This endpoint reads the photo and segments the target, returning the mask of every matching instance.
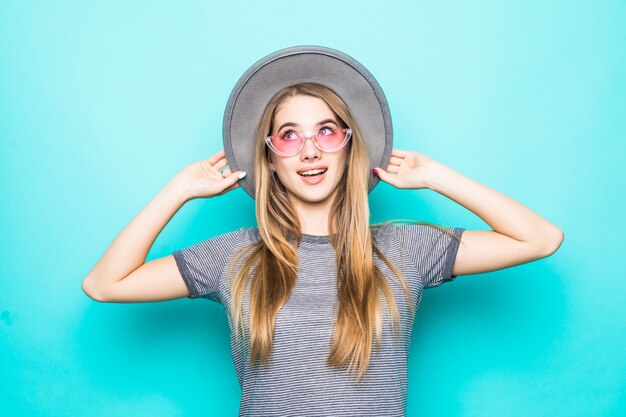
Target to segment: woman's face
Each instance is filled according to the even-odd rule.
[[[315,146],[312,137],[306,139],[303,149],[296,156],[284,157],[270,151],[271,157],[270,169],[275,170],[293,202],[312,203],[330,202],[329,198],[333,197],[344,170],[348,145],[335,152],[330,153],[321,151]],[[341,128],[338,119],[324,101],[315,97],[300,95],[287,99],[277,110],[273,123],[274,129],[271,134],[280,134],[293,129],[298,132],[318,132],[320,128],[327,126]],[[326,170],[319,175],[307,176],[302,174],[314,169],[321,169]]]

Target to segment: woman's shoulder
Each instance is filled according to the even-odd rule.
[[[256,242],[261,239],[259,231],[257,227],[241,227],[237,229],[220,235],[223,239],[233,240],[239,243],[252,243]]]
[[[370,225],[371,236],[375,239],[383,239],[397,234],[402,224],[400,224],[396,221],[392,220],[382,222]]]
[[[258,242],[261,238],[261,236],[258,227],[242,227],[236,231],[243,235],[241,236],[246,238],[249,243]]]
[[[214,251],[219,248],[226,251],[235,248],[248,245],[256,242],[261,238],[257,228],[251,227],[241,227],[237,229],[227,232],[217,234],[203,240],[190,247],[193,248],[197,248],[201,250],[210,250]]]
[[[372,235],[376,240],[381,241],[391,238],[397,238],[402,240],[407,239],[413,239],[418,238],[419,240],[428,239],[434,239],[452,235],[459,237],[464,230],[463,228],[451,226],[443,226],[428,222],[413,220],[391,220],[384,222],[371,225]]]

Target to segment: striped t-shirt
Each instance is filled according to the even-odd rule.
[[[358,383],[346,367],[338,368],[325,364],[330,352],[337,301],[335,253],[328,237],[303,234],[298,249],[299,266],[296,283],[288,299],[277,314],[272,348],[268,365],[257,365],[249,363],[249,348],[236,343],[231,316],[227,313],[231,334],[231,352],[242,393],[239,416],[405,416],[407,395],[407,364],[413,320],[402,285],[389,267],[375,255],[373,260],[391,285],[400,316],[402,335],[398,340],[389,317],[383,319],[382,345],[379,352],[374,342],[367,372]],[[410,289],[413,305],[417,308],[421,300],[423,289],[437,286],[453,279],[452,270],[460,242],[431,226],[410,224],[387,224],[371,233],[375,244],[403,275]],[[204,298],[219,302],[230,312],[230,288],[226,275],[228,263],[239,249],[260,239],[258,228],[242,228],[232,232],[216,236],[173,253],[181,274],[191,294],[189,298]],[[249,317],[247,291],[243,303],[243,317]],[[464,228],[448,227],[460,239]]]

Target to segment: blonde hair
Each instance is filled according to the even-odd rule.
[[[302,83],[282,89],[270,100],[262,116],[257,133],[255,155],[255,177],[256,217],[261,239],[240,251],[230,263],[231,289],[231,312],[237,339],[250,345],[250,362],[267,363],[271,351],[276,317],[296,283],[298,264],[297,254],[301,233],[298,216],[277,176],[269,167],[270,153],[263,139],[272,132],[274,118],[278,108],[289,98],[300,95],[315,97],[323,100],[334,113],[342,127],[350,127],[353,132],[348,148],[344,173],[338,185],[329,218],[330,241],[335,250],[337,269],[337,290],[339,302],[331,350],[327,364],[340,367],[348,363],[348,372],[358,371],[355,379],[360,380],[366,372],[369,363],[374,337],[380,350],[382,335],[382,311],[380,293],[384,294],[396,336],[401,334],[399,313],[390,285],[373,261],[374,253],[386,263],[399,279],[405,293],[410,310],[415,313],[409,289],[401,273],[373,243],[369,221],[368,189],[369,171],[369,158],[361,133],[345,103],[333,91],[322,85],[311,83]],[[242,306],[246,288],[250,288],[248,322],[243,318]],[[235,271],[236,265],[247,255],[239,269]]]

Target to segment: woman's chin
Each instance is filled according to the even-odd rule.
[[[331,190],[319,188],[320,189],[301,191],[294,193],[289,193],[298,200],[310,204],[314,204],[323,203],[327,201],[332,195]]]

